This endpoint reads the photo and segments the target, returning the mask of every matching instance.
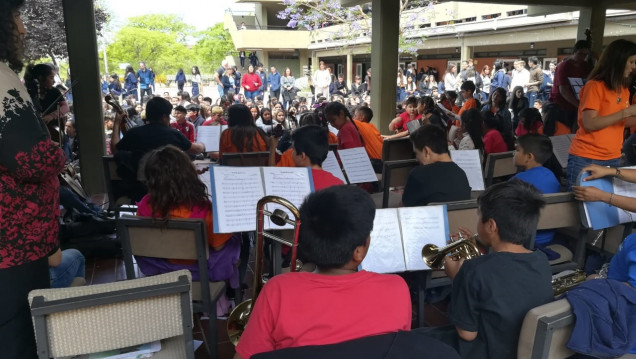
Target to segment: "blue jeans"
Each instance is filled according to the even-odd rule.
[[[534,107],[534,102],[535,102],[537,98],[538,92],[533,91],[533,92],[528,91],[526,94],[526,96],[528,99],[529,107],[532,108]]]
[[[49,271],[51,283],[51,288],[62,288],[69,287],[75,277],[85,277],[85,258],[77,249],[67,249],[62,252],[62,262],[56,267],[50,267]]]
[[[618,167],[620,164],[620,158],[613,159],[609,160],[597,160],[576,156],[569,153],[567,168],[567,182],[566,191],[571,191],[573,186],[577,184],[577,179],[582,169],[587,166],[591,164],[597,164],[603,166]]]
[[[258,91],[247,91],[246,89],[245,94],[245,98],[248,99],[254,100],[257,96],[258,95]]]

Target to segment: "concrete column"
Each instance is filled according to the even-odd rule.
[[[353,75],[352,77],[353,69],[353,56],[351,52],[348,52],[346,56],[346,65],[345,72],[346,76],[345,80],[349,87],[350,87],[353,82]]]
[[[395,115],[396,93],[396,71],[398,64],[399,20],[399,13],[400,3],[396,0],[372,0],[372,41],[371,64],[372,77],[371,86],[371,106],[374,113],[373,121],[377,128],[384,134],[388,134],[388,125]]]
[[[577,31],[577,40],[582,40],[586,39],[585,31],[589,28],[592,34],[592,51],[599,57],[603,49],[603,38],[604,36],[606,7],[605,7],[600,3],[591,8],[588,7],[580,9],[580,14]]]
[[[306,49],[300,49],[299,52],[299,71],[295,77],[298,78],[303,77],[305,74],[305,68],[307,72],[308,71],[310,70],[309,65],[309,58],[312,54]]]
[[[82,180],[85,190],[90,194],[102,193],[106,191],[105,180],[101,158],[105,153],[104,127],[99,76],[99,69],[93,1],[63,0],[63,7],[70,67],[71,78],[77,82],[73,88],[74,110],[77,128],[81,138],[80,150],[80,161]]]

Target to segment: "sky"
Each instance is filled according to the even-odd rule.
[[[193,26],[198,30],[203,30],[224,20],[226,9],[231,8],[233,12],[242,11],[253,11],[254,6],[250,4],[236,3],[232,0],[188,0],[184,2],[172,0],[97,0],[111,15],[111,21],[109,30],[115,32],[124,25],[128,17],[137,16],[148,14],[176,14],[182,17],[185,22]]]

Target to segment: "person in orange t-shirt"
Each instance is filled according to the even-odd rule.
[[[462,106],[458,112],[452,111],[449,109],[444,109],[444,112],[450,117],[455,119],[454,125],[460,128],[461,115],[466,111],[473,108],[479,108],[476,99],[474,98],[474,94],[476,87],[473,81],[466,81],[462,83],[460,92],[464,102]]]
[[[368,106],[361,106],[355,110],[353,119],[363,139],[364,143],[365,149],[371,161],[373,167],[376,173],[382,173],[382,155],[383,139],[378,129],[370,122],[373,117],[373,112]]]
[[[251,113],[248,107],[242,104],[234,104],[228,108],[228,128],[221,134],[219,151],[218,155],[219,159],[224,152],[232,153],[255,152],[268,151],[268,144],[270,140],[268,136],[258,127],[253,122]]]
[[[627,87],[629,78],[636,64],[636,43],[628,40],[620,39],[612,42],[603,52],[598,62],[590,74],[589,79],[580,92],[580,104],[578,110],[578,121],[579,127],[570,147],[567,169],[567,191],[571,190],[583,168],[591,164],[596,164],[604,166],[616,167],[620,165],[621,150],[623,141],[623,132],[625,127],[636,125],[636,105],[629,105],[629,91]]]

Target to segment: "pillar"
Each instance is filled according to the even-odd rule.
[[[388,125],[395,115],[396,93],[396,71],[398,64],[399,18],[400,1],[395,0],[372,0],[372,41],[371,64],[372,77],[371,88],[371,106],[374,113],[373,121],[377,128],[384,134],[388,133]]]
[[[580,9],[580,13],[577,31],[577,40],[582,40],[586,39],[585,30],[589,28],[592,34],[592,52],[599,57],[603,49],[603,41],[606,18],[605,19],[606,7],[601,4],[598,4],[590,8],[586,7]]]
[[[63,0],[63,7],[71,76],[72,80],[77,82],[73,88],[73,104],[77,130],[81,138],[79,151],[82,180],[85,190],[89,194],[105,193],[106,189],[101,156],[105,155],[104,125],[103,120],[101,90],[99,79],[99,71],[97,37],[95,28],[94,9],[93,1]]]
[[[345,80],[349,87],[350,89],[353,82],[353,75],[352,77],[353,69],[353,56],[351,52],[348,52],[346,56],[346,64],[345,73],[346,77]]]

